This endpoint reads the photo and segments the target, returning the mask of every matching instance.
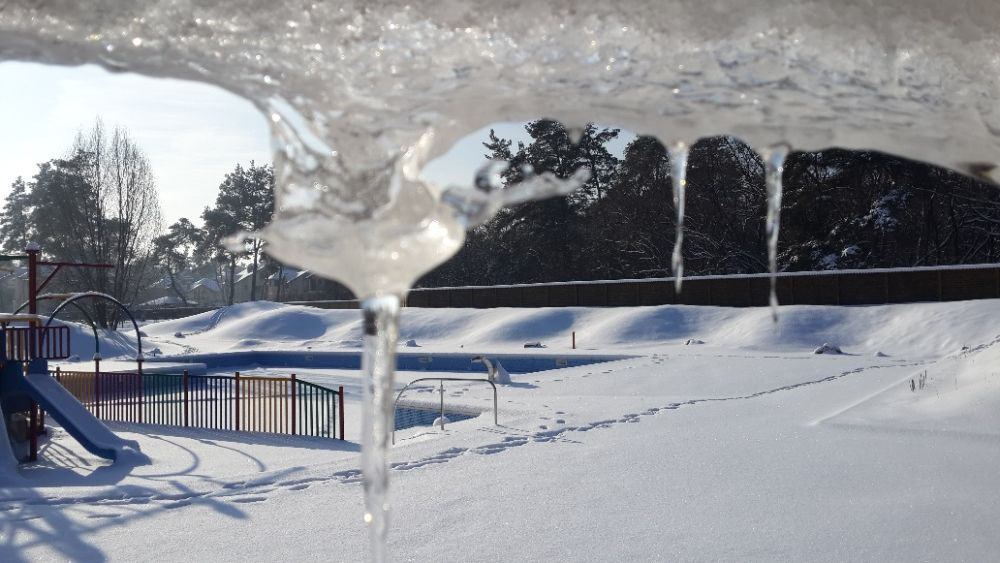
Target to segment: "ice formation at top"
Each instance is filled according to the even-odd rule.
[[[274,253],[291,262],[343,280],[362,293],[403,292],[418,275],[448,257],[461,243],[466,219],[441,199],[442,188],[417,179],[421,165],[466,133],[490,122],[548,116],[573,124],[596,120],[673,142],[728,132],[762,148],[784,140],[800,150],[836,146],[880,149],[992,177],[1000,155],[1000,4],[994,0],[699,1],[473,0],[404,3],[384,0],[312,2],[157,0],[36,1],[0,0],[0,59],[65,64],[99,63],[110,69],[211,82],[250,99],[272,119],[280,189],[274,224],[265,232]],[[469,187],[467,207],[484,195]],[[345,260],[357,264],[358,271],[345,271]]]

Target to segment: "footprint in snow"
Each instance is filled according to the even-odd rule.
[[[232,502],[244,504],[245,503],[254,503],[266,501],[268,497],[260,496],[253,496],[249,497],[228,499]]]

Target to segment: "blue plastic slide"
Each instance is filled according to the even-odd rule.
[[[80,402],[52,377],[44,373],[29,373],[24,377],[25,389],[32,398],[74,438],[90,452],[100,457],[117,461],[126,459],[138,463],[148,462],[148,458],[141,453],[138,442],[123,439],[114,434],[108,427],[85,408]]]
[[[6,426],[6,415],[0,406],[0,480],[4,477],[17,474],[18,461],[15,455],[10,442]]]

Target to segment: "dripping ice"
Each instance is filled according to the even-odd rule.
[[[676,227],[674,247],[672,253],[672,270],[675,277],[675,291],[680,294],[684,273],[682,252],[684,229],[686,179],[689,150],[688,146],[682,142],[675,142],[668,149],[670,165],[673,203],[676,215]]]
[[[777,324],[778,316],[777,281],[777,249],[780,226],[780,219],[782,200],[782,177],[784,169],[784,163],[789,150],[787,145],[776,145],[763,152],[765,171],[765,180],[767,200],[766,233],[770,281],[769,303],[773,321]]]

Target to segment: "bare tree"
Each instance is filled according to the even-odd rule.
[[[99,119],[88,133],[78,133],[67,159],[53,162],[50,168],[58,172],[45,175],[44,166],[35,180],[32,196],[36,201],[34,222],[45,249],[60,260],[113,264],[113,270],[80,269],[61,284],[76,289],[90,289],[108,293],[131,306],[150,274],[154,240],[161,229],[161,215],[155,181],[148,158],[123,127],[115,127],[109,134]],[[97,307],[95,312],[104,325],[116,320],[116,314]]]

